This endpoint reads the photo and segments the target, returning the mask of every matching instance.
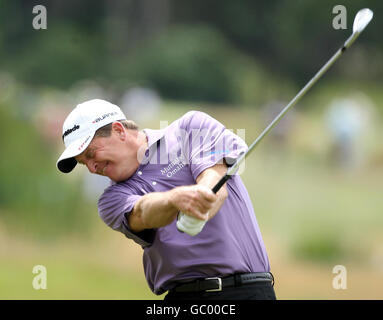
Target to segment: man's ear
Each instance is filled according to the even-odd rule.
[[[113,122],[112,127],[112,134],[113,134],[117,135],[120,139],[125,140],[126,136],[126,131],[122,123],[118,122]]]

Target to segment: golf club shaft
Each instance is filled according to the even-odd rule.
[[[290,108],[294,106],[331,66],[356,39],[359,36],[360,32],[354,32],[346,41],[344,44],[330,59],[315,75],[298,93],[290,102],[263,131],[252,144],[251,144],[246,152],[242,153],[233,165],[229,167],[226,173],[212,189],[212,192],[217,193],[221,188],[235,173],[240,165],[244,160],[255,148],[262,140],[282,118]],[[188,232],[188,234],[193,236],[199,233],[207,222],[181,213],[178,215],[177,228],[181,231]]]
[[[359,36],[360,32],[354,32],[346,41],[344,44],[316,74],[298,93],[290,102],[274,119],[263,131],[252,144],[251,144],[246,152],[242,154],[232,166],[228,168],[227,172],[213,188],[212,191],[216,194],[219,190],[230,177],[232,175],[236,172],[239,166],[243,161],[255,148],[262,140],[277,124],[283,117],[291,107],[295,106],[296,104],[306,93],[321,77],[332,65],[355,40]]]

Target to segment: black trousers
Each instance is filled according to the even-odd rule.
[[[272,283],[264,281],[266,282],[258,282],[244,285],[236,287],[231,287],[225,288],[221,291],[215,292],[179,292],[169,291],[164,299],[165,301],[184,300],[276,300],[276,295]]]

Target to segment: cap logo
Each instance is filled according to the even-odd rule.
[[[73,128],[66,130],[62,136],[63,141],[65,137],[76,130],[80,128],[80,125],[74,125]]]
[[[104,115],[95,119],[92,123],[96,123],[103,120],[108,117],[113,116],[119,114],[116,112],[112,112],[110,113],[104,114]]]

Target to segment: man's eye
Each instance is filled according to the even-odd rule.
[[[94,157],[94,151],[91,151],[87,153],[86,156],[87,159],[90,159]]]

